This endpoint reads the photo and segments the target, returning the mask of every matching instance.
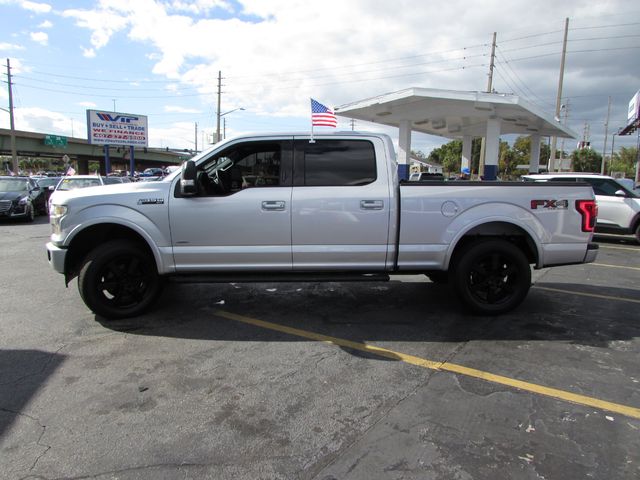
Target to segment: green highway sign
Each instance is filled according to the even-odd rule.
[[[45,135],[44,140],[44,145],[50,145],[56,147],[60,146],[65,147],[67,146],[67,137],[63,136],[51,135]]]

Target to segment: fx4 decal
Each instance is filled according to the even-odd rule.
[[[550,209],[554,210],[559,209],[568,209],[569,204],[568,200],[539,199],[541,200],[531,200],[531,209],[537,210],[540,207],[546,209]]]

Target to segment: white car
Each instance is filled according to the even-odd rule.
[[[66,191],[89,187],[106,185],[103,177],[96,175],[73,175],[71,176],[66,176],[62,177],[53,190],[49,199],[48,206],[49,212],[52,204],[54,195],[60,191]]]
[[[598,212],[596,228],[596,232],[619,234],[633,234],[640,243],[640,195],[629,189],[612,177],[597,174],[581,173],[549,173],[547,174],[538,174],[526,175],[521,178],[526,181],[575,182],[586,182],[592,186],[598,207]]]

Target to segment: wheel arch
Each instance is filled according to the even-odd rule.
[[[70,242],[68,248],[68,252],[65,258],[65,280],[67,283],[72,279],[77,276],[88,253],[98,246],[108,241],[115,240],[128,240],[140,247],[153,259],[160,274],[161,272],[162,259],[158,250],[152,247],[153,244],[147,236],[130,226],[117,223],[98,223],[89,226],[75,233]]]
[[[534,238],[534,234],[522,226],[507,220],[501,219],[467,226],[469,227],[459,234],[451,244],[447,254],[447,268],[450,269],[454,266],[457,256],[470,244],[476,241],[491,238],[497,238],[506,240],[518,247],[525,255],[530,264],[539,265],[542,257],[541,246]]]

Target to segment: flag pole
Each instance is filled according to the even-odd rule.
[[[311,111],[311,115],[310,119],[311,123],[311,135],[309,143],[315,143],[314,137],[313,122],[313,99],[310,98]]]

